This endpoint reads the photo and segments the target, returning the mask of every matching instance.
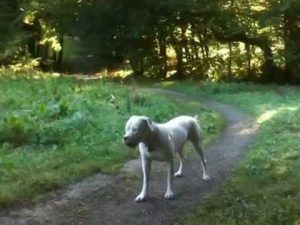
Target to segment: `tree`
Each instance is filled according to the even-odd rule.
[[[3,64],[5,65],[9,63],[10,60],[12,60],[13,56],[18,50],[17,46],[21,43],[24,37],[24,33],[22,33],[21,24],[20,22],[22,14],[23,13],[20,7],[20,1],[16,0],[4,0],[0,2],[0,53],[0,65]]]
[[[266,12],[263,19],[264,19],[266,24],[271,24],[278,30],[277,35],[279,35],[282,40],[284,44],[283,56],[285,61],[285,76],[284,80],[294,82],[300,82],[300,78],[299,74],[300,70],[300,29],[299,25],[300,19],[300,2],[295,0],[291,0],[279,1],[269,0],[269,8]]]
[[[199,79],[230,80],[248,80],[270,82],[298,82],[300,69],[299,61],[300,47],[299,15],[300,3],[296,0],[268,0],[264,1],[254,0],[170,0],[166,1],[152,0],[89,0],[85,1],[59,0],[48,1],[44,0],[6,0],[1,2],[0,39],[0,48],[5,54],[0,55],[0,61],[7,64],[11,62],[13,57],[7,57],[9,51],[11,56],[19,54],[27,55],[40,60],[42,70],[61,70],[65,48],[65,40],[76,40],[76,45],[80,47],[79,61],[82,65],[93,62],[95,66],[95,71],[107,68],[121,67],[128,61],[135,77],[149,77],[159,79],[185,79],[191,77]]]

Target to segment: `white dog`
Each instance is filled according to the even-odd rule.
[[[139,149],[142,162],[143,178],[143,185],[141,193],[134,200],[138,202],[147,200],[149,192],[149,179],[151,167],[151,161],[154,160],[165,161],[169,163],[169,166],[167,182],[167,190],[165,194],[165,199],[172,199],[174,195],[172,188],[173,175],[177,176],[182,176],[183,170],[183,147],[186,141],[191,141],[195,149],[200,156],[202,162],[203,174],[203,180],[209,180],[210,178],[207,172],[207,164],[202,149],[202,141],[201,130],[196,118],[188,116],[180,116],[171,120],[166,123],[160,124],[153,122],[150,118],[143,116],[131,116],[127,122],[125,128],[125,134],[123,138],[125,144],[128,146],[133,148],[139,145]],[[173,174],[173,159],[176,152],[179,156],[180,162],[179,168],[177,172]]]

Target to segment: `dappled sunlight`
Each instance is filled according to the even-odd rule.
[[[41,79],[46,80],[53,78],[57,78],[61,77],[61,74],[59,73],[44,73],[40,72],[42,73],[33,73],[32,75],[28,75],[27,78],[31,79],[35,79],[37,80]]]
[[[89,80],[93,80],[110,79],[121,79],[119,80],[125,79],[130,76],[133,72],[132,70],[128,69],[119,69],[111,70],[105,69],[98,72],[91,74],[87,74],[79,73],[71,75],[64,75],[64,77],[71,78],[69,77],[75,78],[81,80],[85,80],[85,81]]]
[[[160,84],[158,85],[164,87],[172,86],[174,83],[174,81],[165,81]]]
[[[180,115],[199,115],[205,145],[208,141],[215,140],[215,151],[222,151],[215,165],[211,165],[212,177],[221,179],[230,174],[230,179],[221,185],[221,189],[209,188],[220,183],[217,179],[207,184],[195,180],[195,184],[219,193],[213,194],[211,204],[200,199],[201,210],[192,210],[196,216],[190,224],[239,224],[252,225],[263,224],[300,225],[299,183],[300,173],[300,33],[299,18],[300,0],[203,1],[198,0],[174,1],[52,1],[28,0],[24,1],[1,1],[0,6],[0,170],[0,205],[4,210],[0,222],[8,212],[13,217],[18,217],[17,208],[45,201],[40,194],[50,192],[50,198],[57,188],[78,180],[93,173],[106,173],[116,176],[115,182],[130,184],[124,194],[112,196],[115,186],[101,204],[105,206],[103,213],[97,214],[96,204],[67,203],[71,208],[57,218],[66,222],[77,221],[94,223],[98,221],[137,223],[135,218],[116,217],[111,221],[106,219],[115,213],[106,213],[106,209],[118,211],[119,205],[130,206],[126,194],[135,191],[135,180],[119,170],[124,161],[137,157],[138,151],[125,150],[122,141],[126,120],[132,115],[144,115],[159,123]],[[154,217],[167,223],[173,221],[158,211],[142,219],[147,223]],[[118,202],[118,206],[106,207],[105,202]],[[161,204],[166,211],[170,209],[154,199],[154,206]],[[207,159],[213,163],[214,153],[210,152]],[[195,199],[184,208],[190,209],[198,199]],[[97,193],[85,198],[103,197]],[[181,214],[177,224],[184,224]],[[229,114],[217,114],[213,109]],[[194,180],[189,186],[193,193]],[[25,215],[27,221],[31,221],[30,215]],[[55,210],[51,223],[56,220]],[[188,98],[196,102],[188,104]],[[227,166],[236,166],[231,171]],[[149,210],[147,204],[143,214]],[[130,213],[130,207],[123,214]],[[177,180],[180,185],[186,182]]]
[[[98,73],[96,73],[96,77],[101,78],[99,79],[104,78],[119,78],[124,79],[132,74],[134,72],[130,69],[118,69],[111,71],[107,69],[104,70]]]
[[[276,115],[285,111],[295,111],[299,109],[299,107],[295,106],[283,106],[285,107],[280,107],[275,110],[273,109],[274,110],[269,110],[265,112],[258,117],[256,121],[259,124],[261,124],[271,119]]]
[[[175,75],[176,74],[176,70],[170,70],[172,71],[167,71],[166,79],[167,78],[169,78]]]
[[[254,125],[249,129],[244,129],[246,121],[234,124],[232,128],[236,138],[234,141],[239,141],[243,138],[249,136],[254,129],[259,129],[253,143],[249,143],[249,150],[232,180],[213,201],[214,207],[213,214],[210,206],[202,210],[192,221],[198,221],[203,218],[221,218],[219,221],[205,224],[219,223],[222,224],[265,224],[271,221],[270,224],[295,224],[292,217],[299,214],[299,205],[297,199],[299,180],[299,165],[300,156],[299,152],[300,122],[300,116],[299,90],[291,87],[276,86],[276,88],[284,90],[282,96],[275,92],[273,87],[248,84],[241,84],[229,83],[215,84],[211,82],[200,84],[192,83],[176,82],[171,86],[175,89],[191,95],[204,96],[218,100],[243,109],[253,116],[254,120],[248,122]],[[269,214],[264,217],[257,217],[261,211],[267,211]],[[277,215],[282,211],[286,215],[278,219],[272,215]],[[251,210],[243,209],[243,200]],[[254,218],[258,223],[249,220],[253,214]],[[241,215],[241,219],[236,220],[237,215]],[[184,223],[186,225],[197,223]],[[282,223],[283,219],[288,223]],[[228,207],[228,202],[232,203]],[[227,215],[232,212],[231,216]]]
[[[254,125],[248,128],[243,128],[245,129],[240,130],[238,134],[242,136],[250,135],[254,133],[258,128],[258,126],[254,124]]]
[[[29,66],[27,71],[24,66],[18,65],[12,65],[8,68],[0,68],[0,78],[5,78],[13,80],[22,79],[26,79],[31,80],[29,79],[36,80],[48,80],[50,79],[62,77],[63,75],[57,72],[49,73],[45,73],[40,71],[34,70],[30,67]],[[68,77],[73,77],[70,75],[68,75]]]
[[[269,120],[278,113],[278,110],[270,110],[262,114],[257,118],[256,122],[259,124],[261,124]]]
[[[300,107],[284,107],[284,110],[293,111],[299,110],[297,109]]]

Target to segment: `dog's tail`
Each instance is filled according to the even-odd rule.
[[[194,117],[195,120],[198,126],[197,125],[198,129],[197,127],[199,133],[202,135],[202,127],[201,129],[199,118],[197,113]]]

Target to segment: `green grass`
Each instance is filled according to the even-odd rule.
[[[185,225],[214,225],[218,224],[227,225],[235,225],[239,224],[246,225],[300,225],[300,89],[296,87],[291,87],[267,86],[247,84],[224,84],[204,83],[196,85],[189,82],[178,83],[164,83],[165,87],[182,91],[194,95],[204,95],[237,106],[257,119],[260,129],[254,144],[248,154],[241,162],[233,178],[224,184],[221,191],[209,200],[206,206],[187,216],[180,222]]]
[[[125,161],[138,155],[137,151],[133,151],[125,147],[121,140],[125,122],[131,114],[147,115],[159,122],[180,114],[199,114],[200,120],[204,121],[203,128],[208,140],[217,133],[222,125],[222,121],[218,115],[196,103],[186,103],[184,108],[179,100],[173,100],[155,95],[141,93],[138,89],[115,84],[103,80],[91,81],[77,80],[69,78],[57,78],[45,75],[41,76],[37,79],[3,74],[0,78],[0,206],[4,207],[13,204],[31,200],[39,194],[54,190],[59,187],[68,183],[77,181],[82,178],[96,172],[115,173]]]

